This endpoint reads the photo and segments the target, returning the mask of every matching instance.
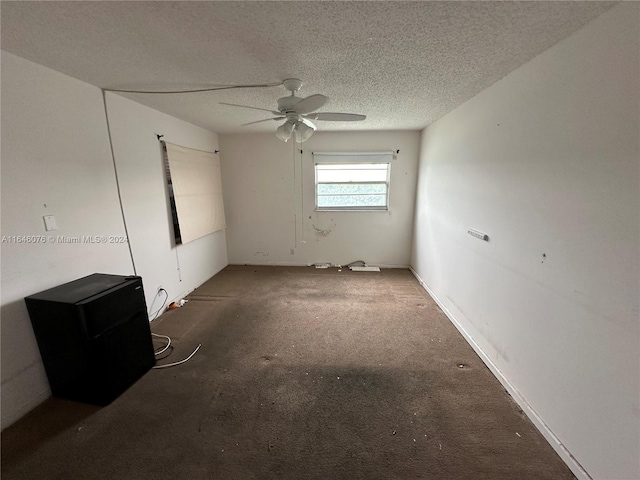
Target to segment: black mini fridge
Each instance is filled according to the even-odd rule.
[[[69,283],[30,296],[25,299],[53,396],[104,406],[110,403],[134,383],[154,365],[155,359],[141,277],[100,274],[96,273]]]

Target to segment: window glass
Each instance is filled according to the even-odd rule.
[[[365,209],[386,210],[388,206],[389,163],[383,163],[367,164],[360,163],[356,164],[316,164],[316,205],[319,210],[325,209],[329,210],[340,209]]]

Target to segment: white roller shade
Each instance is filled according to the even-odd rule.
[[[346,163],[350,164],[357,163],[363,163],[367,164],[378,163],[391,163],[393,159],[393,151],[383,152],[313,152],[314,164],[331,164]]]
[[[218,156],[213,153],[183,147],[165,142],[182,242],[186,243],[226,227],[222,194],[220,163]]]

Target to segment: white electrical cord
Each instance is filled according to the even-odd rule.
[[[148,315],[149,317],[153,316],[150,321],[151,322],[155,321],[164,307],[168,299],[168,293],[164,288],[160,288],[158,292],[152,303],[152,306],[160,292],[164,292],[165,296],[165,298],[161,306],[154,314],[150,314]]]
[[[167,340],[167,344],[164,347],[157,351],[155,351],[155,356],[159,356],[160,355],[166,351],[171,347],[171,339],[169,336],[153,333],[151,335],[156,337],[163,338]]]
[[[193,352],[186,358],[180,361],[163,365],[151,367],[154,369],[158,369],[171,367],[179,365],[185,363],[191,359],[200,348],[203,345],[199,344]]]
[[[152,94],[171,94],[194,93],[206,92],[223,90],[249,88],[259,88],[280,86],[284,82],[280,82],[276,83],[243,85],[232,85],[216,86],[198,89],[176,90],[160,91],[138,90],[115,89],[105,88],[102,90],[110,92],[127,93]]]
[[[166,339],[167,344],[156,351],[154,351],[154,355],[157,357],[171,348],[173,349],[171,339],[168,335],[157,334],[152,332],[151,335],[155,337]],[[162,365],[157,365],[151,368],[156,369],[166,368],[176,366],[185,363],[191,359],[200,348],[202,344],[199,344],[193,352],[186,358],[180,361]],[[156,313],[151,321],[151,322],[157,318],[157,313],[159,313],[165,305],[168,298],[168,292],[164,289],[160,290],[165,292],[165,300],[160,308]],[[163,358],[169,357],[168,355]]]

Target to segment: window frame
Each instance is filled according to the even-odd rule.
[[[360,162],[349,161],[347,162],[314,162],[314,170],[315,182],[314,187],[315,207],[315,211],[321,212],[332,211],[389,211],[391,165],[392,161],[380,161],[368,162],[364,160]],[[356,206],[358,205],[324,207],[318,205],[318,186],[323,184],[365,185],[368,184],[373,184],[377,185],[384,184],[386,188],[385,199],[385,206]],[[344,182],[318,182],[318,166],[335,165],[345,166],[350,165],[364,165],[386,165],[386,177],[384,182],[380,181]],[[357,194],[352,195],[357,197]]]

